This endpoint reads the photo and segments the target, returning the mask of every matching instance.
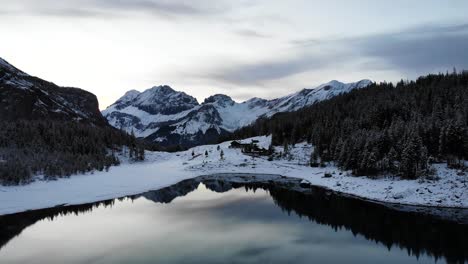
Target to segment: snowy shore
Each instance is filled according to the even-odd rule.
[[[245,155],[238,149],[229,149],[230,141],[218,145],[200,146],[183,152],[173,153],[147,152],[147,161],[140,163],[126,163],[116,167],[112,167],[109,172],[96,172],[92,174],[76,175],[68,179],[61,179],[49,182],[37,181],[25,186],[0,187],[0,215],[63,205],[81,204],[136,194],[169,186],[182,180],[196,177],[202,175],[230,173],[273,174],[302,179],[310,184],[327,188],[339,192],[371,200],[387,203],[439,207],[468,208],[468,176],[459,176],[456,171],[447,169],[444,164],[434,165],[440,178],[438,181],[405,180],[389,178],[372,179],[365,177],[354,177],[334,167],[318,168],[306,167],[312,146],[305,144],[298,144],[290,150],[292,158],[270,161],[265,157],[253,158]],[[257,137],[260,146],[269,147],[270,137]],[[225,158],[221,160],[221,149]],[[324,177],[325,173],[332,177]]]

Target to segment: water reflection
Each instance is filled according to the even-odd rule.
[[[264,182],[250,183],[237,183],[226,180],[200,178],[183,182],[164,189],[130,197],[84,205],[53,208],[0,217],[0,263],[152,263],[156,261],[162,263],[282,263],[288,261],[303,263],[376,263],[433,263],[436,259],[452,263],[463,263],[468,260],[468,225],[455,223],[423,214],[393,210],[381,205],[344,197],[319,189],[298,190],[289,186],[295,183],[269,184]]]

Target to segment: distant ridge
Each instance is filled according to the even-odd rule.
[[[179,145],[186,147],[209,143],[223,135],[252,123],[262,116],[269,117],[277,113],[295,111],[313,104],[353,90],[365,87],[372,83],[369,79],[353,83],[344,83],[334,80],[312,89],[304,89],[296,93],[283,97],[271,100],[267,100],[259,98],[253,98],[241,103],[234,102],[228,95],[218,94],[208,97],[201,104],[193,97],[185,93],[176,91],[167,85],[153,87],[143,92],[131,90],[102,112],[112,126],[129,132],[133,131],[136,136],[146,138],[165,146]]]

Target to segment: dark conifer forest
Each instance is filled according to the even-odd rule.
[[[34,175],[43,175],[48,180],[60,177],[67,177],[75,173],[83,173],[95,170],[107,170],[110,166],[119,164],[118,153],[125,155],[134,160],[144,160],[144,145],[133,136],[108,126],[99,126],[87,123],[44,120],[21,120],[17,121],[0,121],[0,184],[8,185],[29,183]]]
[[[386,173],[410,179],[432,176],[431,163],[444,162],[455,168],[463,166],[463,160],[468,158],[468,72],[459,73],[455,71],[450,74],[429,75],[413,81],[401,81],[396,84],[388,83],[373,84],[368,87],[337,96],[329,100],[320,102],[296,112],[278,114],[269,119],[261,119],[250,126],[236,131],[230,138],[236,138],[272,134],[273,144],[278,145],[294,144],[303,141],[307,141],[316,147],[311,156],[311,165],[318,166],[333,162],[343,169],[352,170],[354,174],[372,176]]]

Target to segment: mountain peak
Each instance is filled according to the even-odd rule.
[[[235,103],[232,99],[232,98],[226,95],[222,94],[216,94],[214,95],[209,97],[204,100],[203,104],[216,103],[221,106],[232,105]]]
[[[314,89],[316,89],[325,88],[326,90],[332,88],[342,88],[346,86],[346,84],[337,80],[332,80],[328,82],[320,85]]]
[[[357,82],[355,83],[357,84],[361,84],[359,85],[367,86],[373,83],[373,81],[368,79],[363,79]]]
[[[142,93],[137,90],[133,89],[134,90],[130,90],[125,93],[125,95],[128,95],[138,94]]]
[[[332,85],[339,85],[344,84],[344,83],[337,80],[332,80],[327,83],[325,84]]]
[[[349,83],[347,83],[341,82],[337,80],[332,80],[317,87],[314,89],[320,89],[329,90],[332,88],[338,90],[351,90],[357,88],[362,88],[367,86],[373,82],[367,79],[364,79],[357,82]]]
[[[160,86],[155,86],[147,90],[148,91],[164,94],[178,93],[168,85],[158,85]]]
[[[118,99],[116,103],[125,103],[130,101],[134,99],[140,94],[142,94],[139,91],[135,90],[129,90],[131,91],[127,91],[123,96]]]
[[[199,105],[197,100],[193,97],[183,92],[176,91],[167,85],[162,85],[160,86],[155,86],[140,93],[133,92],[129,95],[136,96],[128,104],[143,110],[150,114],[175,114],[192,108]]]

